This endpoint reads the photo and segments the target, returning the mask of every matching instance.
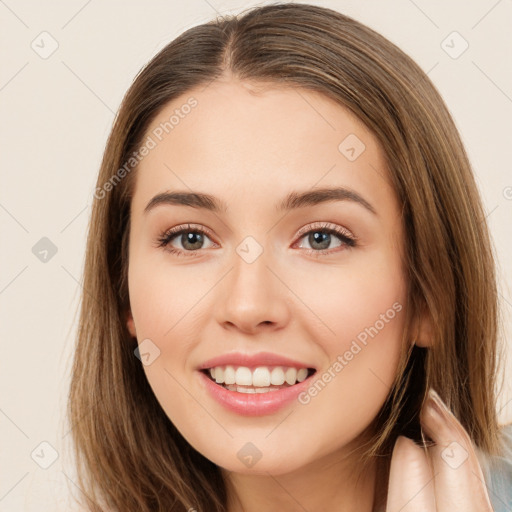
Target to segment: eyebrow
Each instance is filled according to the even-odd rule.
[[[305,191],[302,192],[294,191],[288,194],[275,208],[278,212],[312,206],[327,202],[340,201],[348,201],[353,202],[362,206],[374,215],[378,215],[374,207],[360,195],[354,191],[343,187],[337,187],[333,188],[324,188]],[[148,213],[151,210],[160,205],[178,205],[187,206],[199,209],[204,209],[218,213],[227,211],[227,207],[226,203],[211,195],[198,192],[192,192],[168,191],[163,193],[158,194],[152,198],[144,209],[144,213]]]

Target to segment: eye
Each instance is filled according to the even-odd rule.
[[[300,240],[304,239],[309,247],[304,247],[303,245],[299,245],[300,248],[305,248],[309,254],[316,256],[339,251],[333,251],[330,249],[341,247],[340,251],[345,247],[351,248],[356,246],[357,239],[349,231],[342,227],[325,223],[317,223],[312,225],[307,226],[299,231]]]
[[[299,243],[298,247],[306,250],[308,254],[319,256],[354,247],[357,245],[357,238],[344,228],[333,224],[318,222],[300,229],[298,234],[300,242],[303,238],[308,245],[308,248]],[[200,249],[204,249],[219,246],[214,242],[212,242],[210,232],[204,226],[187,224],[175,227],[164,232],[157,238],[157,247],[162,247],[167,251],[178,256],[197,256]],[[209,245],[205,246],[206,241],[210,241]],[[175,244],[180,244],[177,248]]]
[[[217,245],[211,241],[207,230],[200,226],[194,226],[189,224],[186,226],[177,226],[161,234],[157,241],[158,243],[158,247],[165,247],[166,250],[174,254],[181,256],[188,252],[188,253],[192,253],[196,252],[200,249],[204,249],[205,240],[209,240],[213,245]],[[175,247],[171,244],[178,242],[181,247]],[[188,256],[192,256],[192,254],[185,254]]]

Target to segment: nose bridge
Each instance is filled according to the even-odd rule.
[[[271,264],[268,255],[261,245],[251,237],[246,237],[236,248],[232,261],[232,270],[226,277],[225,287],[222,304],[218,310],[220,315],[219,319],[221,323],[233,324],[245,331],[253,331],[260,326],[270,324],[281,327],[288,317],[288,308],[286,298],[286,289],[269,268]]]

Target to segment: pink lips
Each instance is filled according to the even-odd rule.
[[[244,416],[255,416],[271,414],[297,399],[298,395],[310,385],[311,377],[306,378],[303,382],[274,391],[266,393],[254,394],[239,393],[235,391],[230,391],[222,386],[217,384],[202,372],[198,372],[202,384],[210,395],[219,403],[231,411]]]
[[[206,369],[218,366],[232,365],[237,366],[243,366],[251,368],[259,366],[280,366],[300,368],[311,368],[312,366],[306,363],[302,363],[279,355],[267,352],[259,352],[261,353],[253,354],[231,353],[219,356],[208,360],[199,366],[199,369]]]
[[[303,363],[270,353],[260,353],[252,355],[237,353],[233,353],[213,358],[200,365],[198,372],[201,384],[212,398],[230,411],[246,416],[260,416],[274,413],[297,399],[298,395],[310,385],[312,375],[303,381],[294,385],[265,393],[248,394],[231,391],[216,383],[202,371],[212,367],[229,365],[253,368],[260,366],[280,366],[300,368],[312,368],[307,363]]]

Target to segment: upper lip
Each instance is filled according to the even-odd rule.
[[[305,363],[272,353],[268,352],[260,352],[255,354],[233,353],[224,354],[210,359],[202,363],[198,369],[201,370],[207,369],[215,367],[228,365],[249,367],[266,366],[276,366],[293,367],[298,369],[303,368],[314,368],[311,364]]]

